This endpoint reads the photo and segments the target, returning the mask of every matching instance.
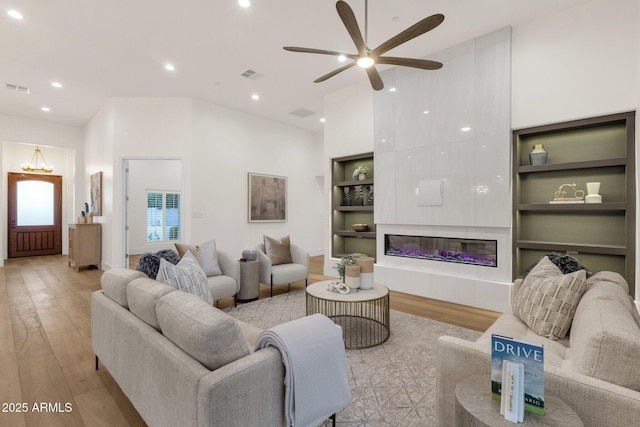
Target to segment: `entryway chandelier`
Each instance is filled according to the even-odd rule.
[[[44,156],[41,151],[39,147],[36,147],[34,153],[30,162],[22,165],[22,169],[27,172],[46,173],[50,173],[54,170],[52,166],[47,166]],[[42,161],[39,159],[42,158]]]

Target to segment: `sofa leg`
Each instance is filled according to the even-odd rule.
[[[308,279],[309,278],[305,279],[305,287],[307,287],[308,283]]]
[[[95,370],[97,371],[99,368],[99,359],[97,355],[95,357]]]

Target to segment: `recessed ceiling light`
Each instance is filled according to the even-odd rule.
[[[326,121],[326,120],[323,116],[321,119],[320,117],[320,122],[325,123]]]
[[[54,81],[55,82],[51,82],[51,86],[55,87],[56,88],[62,88],[62,84],[60,82]]]
[[[254,94],[250,97],[254,100],[259,100],[260,98],[258,94]]]
[[[164,68],[168,71],[175,71],[175,66],[173,64],[169,63],[165,64]]]
[[[347,58],[345,55],[339,55],[337,58],[339,62],[345,62]]]
[[[460,130],[463,132],[469,132],[471,129],[471,127],[462,127]]]
[[[9,16],[15,19],[20,20],[24,19],[23,15],[19,12],[15,10],[9,10],[7,13]]]
[[[395,89],[397,88],[393,87],[389,89],[390,92],[394,92],[397,90]]]
[[[428,115],[430,112],[428,110],[426,110],[422,112],[424,113],[422,114]]]
[[[251,3],[250,4],[250,0],[239,0],[238,3],[241,7],[246,8],[250,7]]]
[[[50,108],[45,106],[46,107],[41,107],[41,111],[45,112],[49,112],[51,111]]]

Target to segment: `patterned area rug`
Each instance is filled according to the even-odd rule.
[[[361,350],[347,350],[347,371],[353,402],[337,414],[337,426],[352,427],[403,426],[435,426],[435,345],[438,337],[444,335],[456,336],[468,340],[475,340],[480,336],[479,332],[391,310],[391,335],[387,342],[379,346]],[[278,324],[304,316],[306,307],[304,290],[299,290],[224,310],[229,314],[241,320],[265,329]]]

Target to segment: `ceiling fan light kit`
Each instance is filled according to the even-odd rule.
[[[319,49],[285,46],[285,50],[295,52],[331,55],[351,59],[351,62],[320,77],[313,82],[317,83],[322,82],[356,65],[365,69],[374,90],[382,90],[384,85],[375,65],[392,65],[409,67],[428,70],[435,70],[441,68],[443,64],[436,61],[408,58],[381,56],[398,46],[407,42],[439,26],[444,20],[444,15],[436,14],[425,18],[389,39],[374,49],[369,49],[367,45],[368,15],[368,0],[365,0],[365,36],[363,37],[352,9],[345,1],[340,0],[336,4],[337,12],[354,43],[358,52],[357,54],[348,54],[340,52]]]

